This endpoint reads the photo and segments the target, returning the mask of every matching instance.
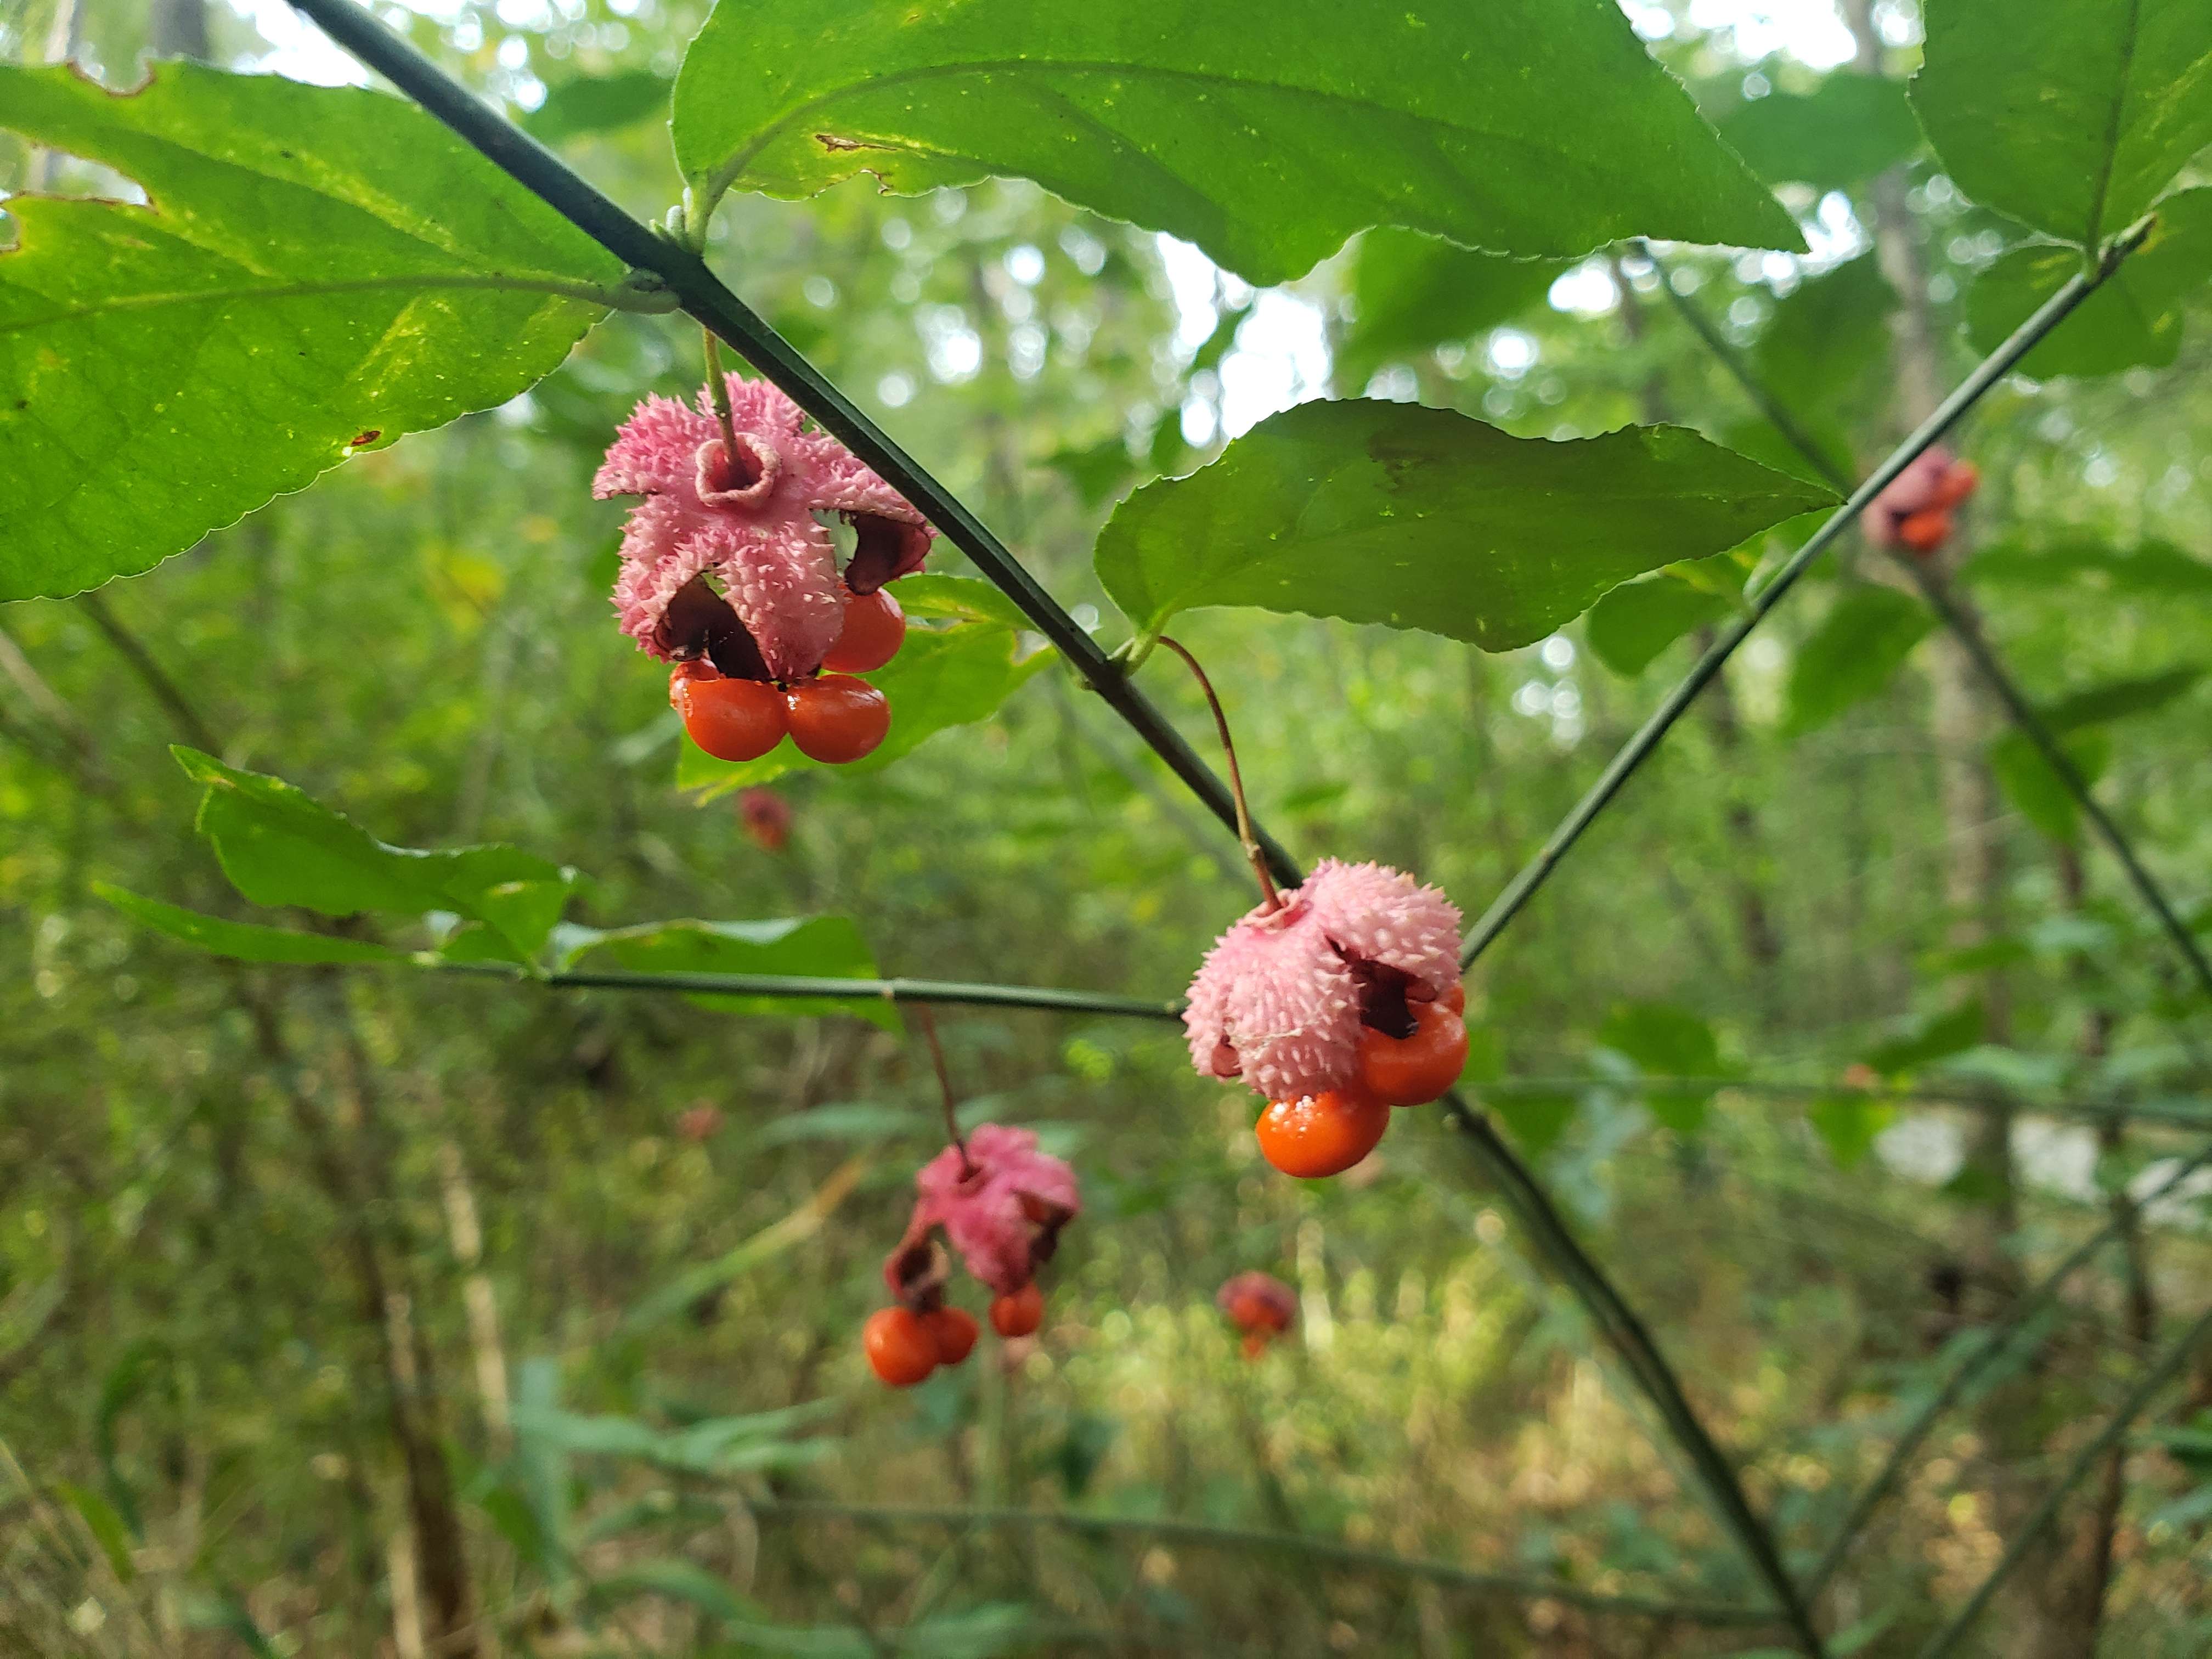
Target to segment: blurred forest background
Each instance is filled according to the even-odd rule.
[[[1782,1651],[1754,1580],[1573,1302],[1546,1276],[1441,1118],[1414,1111],[1351,1177],[1295,1184],[1258,1164],[1246,1097],[1192,1078],[1175,1025],[967,1009],[939,1017],[975,1115],[1035,1126],[1079,1169],[1087,1205],[1051,1271],[1046,1328],[901,1395],[869,1377],[856,1341],[936,1121],[927,1051],[884,1024],[398,971],[232,968],[133,927],[90,884],[246,916],[201,843],[172,742],[289,779],[396,844],[504,840],[589,872],[571,921],[848,916],[882,971],[1176,996],[1209,939],[1250,902],[1234,844],[1056,662],[1004,706],[877,774],[793,775],[762,800],[681,793],[665,676],[617,633],[607,601],[621,507],[587,493],[610,432],[641,394],[697,386],[698,339],[683,320],[615,316],[532,394],[349,464],[138,580],[0,613],[0,1649],[42,1655],[1309,1653],[1663,1656]],[[2002,1320],[2021,1322],[1917,1446],[1822,1591],[1835,1654],[1917,1652],[2130,1389],[2142,1355],[2198,1315],[2206,1266],[2203,999],[1920,605],[1856,538],[1765,626],[1469,982],[1473,1094],[1506,1126],[1648,1321],[1801,1571],[1811,1569],[1942,1378]],[[1087,550],[1113,499],[1292,403],[1329,394],[1418,398],[1543,437],[1663,418],[1802,469],[1688,325],[1665,284],[1748,356],[1833,453],[1869,466],[1975,361],[1974,282],[2011,234],[1936,175],[1894,97],[1869,97],[1863,155],[1796,143],[1797,100],[1911,71],[1918,19],[1894,0],[1633,0],[1636,27],[1808,226],[1810,258],[1638,246],[1543,268],[1374,232],[1295,285],[1256,294],[1190,250],[1007,184],[896,200],[858,183],[803,204],[734,200],[709,253],[736,288],[1005,534],[1056,595],[1109,617]],[[2204,665],[2212,661],[2212,403],[2202,305],[2152,319],[2124,373],[2009,378],[1958,436],[1985,479],[1944,564],[2173,891],[2212,890]],[[1682,600],[1673,631],[1598,612],[1532,649],[1494,658],[1431,636],[1224,611],[1180,625],[1223,690],[1258,812],[1300,857],[1378,858],[1420,872],[1479,913],[1683,668],[1775,534]],[[2211,1649],[2212,1352],[2073,1488],[1963,1652],[2180,1658]],[[428,0],[386,15],[647,219],[675,191],[661,116],[695,0]],[[335,81],[348,63],[275,0],[6,0],[0,53],[134,83],[149,52]],[[1248,1364],[1212,1294],[1250,1267],[1296,1288],[1297,1339]],[[0,185],[112,193],[112,174],[0,137]],[[1143,679],[1200,743],[1205,710],[1164,654]]]

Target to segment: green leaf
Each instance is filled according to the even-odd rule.
[[[660,1559],[635,1563],[593,1581],[586,1590],[586,1601],[595,1609],[604,1609],[643,1595],[654,1595],[684,1602],[725,1624],[744,1624],[766,1618],[766,1610],[742,1595],[723,1580],[691,1562],[676,1559]]]
[[[2039,831],[2069,847],[2079,842],[2079,807],[2071,790],[2024,733],[2015,730],[2003,732],[1989,746],[1988,761],[2002,792]],[[2100,734],[2092,731],[2065,742],[2064,749],[2085,782],[2094,785],[2110,763],[2111,744]]]
[[[1735,607],[1725,596],[1696,587],[1671,573],[1662,572],[1613,587],[1597,600],[1584,618],[1584,640],[1597,659],[1613,672],[1630,678],[1641,673],[1669,646],[1686,635],[1729,615]]]
[[[724,1504],[690,1495],[656,1489],[595,1516],[579,1534],[579,1545],[588,1546],[649,1528],[668,1528],[692,1533],[727,1523],[730,1511]]]
[[[698,791],[702,801],[798,772],[854,773],[880,771],[942,731],[988,720],[1054,657],[1048,649],[1028,649],[1026,618],[988,582],[975,578],[917,574],[901,579],[892,591],[911,622],[944,621],[944,628],[910,627],[899,653],[888,665],[866,676],[889,699],[893,720],[884,744],[864,760],[844,766],[824,766],[801,755],[787,739],[766,757],[743,764],[720,762],[685,743],[677,769],[678,787]]]
[[[1540,1157],[1559,1141],[1578,1109],[1579,1102],[1574,1095],[1561,1091],[1528,1092],[1502,1090],[1485,1096],[1484,1102],[1504,1123],[1531,1157]]]
[[[1097,507],[1121,493],[1137,473],[1137,465],[1130,456],[1126,439],[1118,434],[1088,446],[1064,447],[1042,458],[1042,463],[1065,477],[1085,510]]]
[[[750,921],[674,921],[606,931],[565,926],[556,938],[557,966],[570,970],[593,953],[605,952],[627,971],[660,974],[704,973],[788,975],[800,978],[877,978],[875,962],[854,923],[842,916]],[[896,1009],[883,998],[785,998],[686,993],[686,1001],[719,1012],[817,1016],[833,1013],[854,1014],[893,1031],[902,1029]]]
[[[108,164],[142,185],[154,205],[18,196],[9,202],[21,245],[0,258],[0,453],[7,455],[8,488],[0,493],[0,600],[69,594],[150,567],[278,495],[300,489],[351,452],[509,400],[559,363],[624,280],[621,264],[420,109],[368,89],[316,88],[171,61],[138,93],[114,96],[68,69],[0,68],[0,123],[31,141]]]
[[[1196,474],[1142,487],[1118,506],[1100,536],[1094,560],[1103,584],[1145,638],[1157,635],[1178,611],[1209,605],[1243,605],[1431,631],[1499,652],[1540,640],[1627,577],[1733,546],[1754,531],[1834,499],[1828,490],[1762,468],[1683,428],[1634,428],[1566,442],[1522,438],[1445,410],[1375,401],[1314,402],[1261,422]]]
[[[2048,588],[2078,580],[2118,593],[2203,595],[2212,593],[2212,563],[2199,560],[2169,543],[2148,540],[2126,550],[2100,541],[2080,541],[2026,548],[2016,543],[2000,543],[1980,550],[1960,568],[1957,580],[1982,586]]]
[[[704,206],[732,186],[796,200],[862,173],[906,194],[998,176],[1028,177],[1074,204],[1194,241],[1220,263],[1262,287],[1298,276],[1364,227],[1397,224],[1518,256],[1574,256],[1630,234],[1793,250],[1802,246],[1794,222],[1702,121],[1681,88],[1650,58],[1612,0],[1520,0],[1382,11],[1320,0],[1285,0],[1260,17],[1234,6],[1164,9],[1150,0],[1091,0],[1077,6],[1002,0],[917,7],[838,0],[798,9],[763,0],[721,0],[690,50],[677,82],[672,125],[678,161]]]
[[[604,76],[580,76],[552,86],[540,106],[521,118],[520,125],[540,143],[555,146],[575,137],[620,130],[662,113],[668,106],[673,79],[647,69],[635,69]]]
[[[55,1482],[55,1490],[78,1515],[103,1552],[118,1579],[126,1586],[136,1579],[136,1569],[131,1553],[129,1530],[116,1508],[99,1494],[65,1480]]]
[[[752,1415],[714,1419],[665,1431],[629,1417],[574,1413],[549,1407],[519,1403],[513,1413],[516,1434],[568,1455],[627,1457],[682,1473],[709,1476],[807,1461],[832,1449],[836,1443],[829,1439],[793,1440],[791,1436],[839,1410],[839,1401],[825,1400]]]
[[[187,775],[205,787],[196,823],[233,884],[250,901],[265,906],[295,905],[333,917],[376,910],[417,916],[441,909],[483,924],[502,941],[508,958],[527,963],[543,946],[566,902],[575,874],[508,845],[487,844],[447,851],[422,851],[385,844],[289,783],[274,777],[231,768],[198,750],[178,745],[172,750]]]
[[[2037,378],[2099,375],[2136,366],[2166,367],[2177,359],[2185,328],[2186,302],[2212,270],[2212,187],[2179,192],[2160,205],[2155,227],[2144,245],[2021,361],[2021,370]],[[2079,253],[2067,247],[2038,244],[2013,248],[1976,276],[1966,295],[1967,330],[1977,349],[1992,351],[2081,268]]]
[[[811,1141],[873,1142],[928,1132],[939,1121],[931,1115],[893,1106],[865,1103],[839,1103],[808,1109],[777,1118],[762,1127],[754,1137],[755,1145],[774,1146]]]
[[[2098,729],[2114,721],[2154,711],[2191,691],[2203,677],[2203,669],[2185,665],[2148,675],[2118,679],[2085,688],[2044,705],[2040,711],[2052,731],[2066,739],[2063,747],[2085,781],[2094,785],[2110,762],[2111,744]],[[2078,842],[2078,805],[2070,790],[2024,732],[2014,729],[2004,733],[1990,745],[1989,762],[2004,793],[2039,831],[2069,846]]]
[[[225,1632],[237,1640],[254,1659],[281,1659],[277,1650],[260,1630],[245,1605],[234,1591],[224,1589],[213,1592],[189,1591],[183,1602],[182,1622],[187,1629]]]
[[[1894,589],[1869,584],[1847,589],[1796,651],[1787,684],[1784,729],[1790,736],[1802,736],[1830,721],[1852,705],[1880,692],[1934,624],[1934,617],[1917,599]]]
[[[1922,144],[1920,131],[1901,84],[1881,77],[1850,71],[1829,73],[1809,94],[1776,91],[1739,106],[1716,124],[1722,137],[1761,178],[1771,183],[1803,182],[1822,191],[1847,188],[1913,157]]]
[[[1984,205],[2078,246],[2094,247],[2138,217],[2180,168],[2212,140],[2212,8],[2193,0],[1928,0],[1923,66],[1911,83],[1911,101],[1948,175],[1968,196]]]
[[[1915,1018],[1897,1036],[1874,1047],[1864,1054],[1863,1061],[1877,1073],[1887,1077],[1900,1076],[1980,1044],[1987,1023],[1981,1002],[1970,1000],[1946,1012]]]
[[[1360,237],[1349,282],[1356,314],[1335,347],[1332,372],[1339,389],[1355,395],[1385,362],[1408,360],[1442,343],[1458,341],[1508,321],[1540,302],[1555,280],[1575,264],[1571,260],[1528,260],[1478,252],[1411,231],[1385,227],[1369,230]]]
[[[1018,1603],[994,1602],[953,1613],[939,1614],[909,1626],[896,1634],[896,1644],[901,1652],[924,1659],[995,1659],[996,1656],[1024,1650],[1036,1650],[1041,1644],[1029,1609]]]
[[[2109,681],[2077,690],[2046,705],[2043,711],[2047,721],[2058,732],[2069,732],[2154,711],[2191,691],[2205,675],[2202,667],[2183,665],[2154,673]]]
[[[1888,320],[1897,304],[1895,291],[1881,273],[1876,258],[1869,253],[1803,283],[1780,301],[1750,352],[1755,374],[1802,424],[1816,430],[1834,416],[1867,410],[1887,393],[1891,343]],[[1829,459],[1848,466],[1849,452],[1839,447]]]
[[[97,880],[90,884],[94,894],[133,920],[213,955],[250,962],[300,964],[343,964],[409,962],[410,954],[372,942],[307,933],[263,925],[226,921],[145,897]]]
[[[1808,1119],[1827,1148],[1838,1169],[1850,1169],[1860,1162],[1885,1127],[1893,1120],[1897,1110],[1893,1103],[1856,1094],[1842,1093],[1818,1097],[1808,1108]]]
[[[1716,1087],[1711,1085],[1666,1088],[1656,1086],[1656,1079],[1673,1078],[1714,1078],[1723,1071],[1717,1038],[1708,1021],[1687,1010],[1667,1004],[1636,1003],[1615,1006],[1599,1030],[1598,1041],[1627,1059],[1655,1082],[1643,1091],[1654,1118],[1682,1135],[1699,1133]]]

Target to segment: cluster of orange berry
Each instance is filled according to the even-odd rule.
[[[980,1335],[978,1322],[965,1310],[946,1304],[920,1314],[902,1304],[878,1310],[863,1325],[863,1350],[876,1376],[889,1386],[902,1388],[920,1383],[940,1365],[957,1366],[967,1359]],[[995,1297],[988,1313],[994,1331],[1007,1340],[1031,1335],[1041,1327],[1044,1306],[1042,1291],[1033,1281],[1014,1294]]]
[[[1979,471],[1971,461],[1956,457],[1939,444],[1923,452],[1874,499],[1866,519],[1869,537],[1878,545],[1902,549],[1922,558],[1934,555],[1953,535],[1956,511],[1974,494],[1979,483]]]
[[[863,1349],[876,1376],[895,1388],[919,1383],[941,1364],[959,1364],[970,1353],[979,1332],[975,1318],[945,1302],[951,1260],[935,1236],[941,1231],[974,1277],[994,1292],[988,1313],[994,1329],[1006,1340],[1031,1336],[1042,1325],[1045,1301],[1035,1275],[1054,1255],[1060,1231],[1080,1212],[1080,1199],[1073,1171],[1065,1162],[1039,1151],[1036,1132],[986,1123],[951,1143],[916,1172],[916,1200],[906,1231],[884,1263],[884,1278],[896,1303],[870,1316],[863,1328]]]
[[[1269,1102],[1255,1126],[1261,1151],[1273,1168],[1297,1178],[1316,1179],[1339,1174],[1358,1164],[1379,1143],[1389,1126],[1391,1109],[1431,1103],[1454,1085],[1464,1067],[1468,1052],[1464,988],[1455,984],[1435,1001],[1407,1003],[1414,1029],[1401,1037],[1363,1024],[1358,1041],[1358,1075],[1352,1083],[1317,1093]]]
[[[1247,1360],[1258,1360],[1274,1340],[1288,1333],[1297,1312],[1295,1296],[1285,1284],[1266,1273],[1255,1270],[1239,1273],[1224,1283],[1216,1296],[1217,1305],[1242,1334],[1242,1352]]]
[[[787,735],[801,753],[818,762],[837,765],[860,760],[878,748],[888,733],[891,718],[889,702],[881,690],[855,677],[887,665],[902,645],[907,628],[902,610],[887,591],[879,590],[846,603],[842,631],[823,660],[823,673],[781,689],[768,681],[727,676],[703,658],[678,663],[671,675],[670,699],[694,744],[717,758],[738,763],[770,753]]]

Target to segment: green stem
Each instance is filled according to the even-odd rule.
[[[702,331],[708,391],[720,430],[724,450],[725,465],[734,472],[738,459],[732,413],[725,373],[721,366],[719,343],[713,331],[702,325]]]
[[[816,976],[705,973],[641,973],[578,969],[535,975],[511,964],[432,961],[426,964],[436,971],[572,988],[738,997],[1004,1007],[1164,1021],[1180,1020],[1180,1004],[1078,990],[908,978],[833,978]]]

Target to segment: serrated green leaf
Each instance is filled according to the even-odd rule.
[[[877,978],[875,962],[854,923],[844,917],[820,916],[752,921],[672,921],[610,930],[565,927],[555,939],[558,967],[572,969],[596,953],[605,953],[629,972],[665,974],[698,973],[787,975],[807,978]],[[686,993],[685,1000],[718,1012],[815,1016],[852,1013],[893,1031],[902,1028],[895,1007],[883,998],[778,998]]]
[[[2152,235],[2109,278],[2020,362],[2022,372],[2040,378],[2102,375],[2135,366],[2165,367],[2177,360],[2185,325],[2187,301],[2212,272],[2212,187],[2179,192],[2160,204]],[[1992,351],[2081,268],[2079,252],[2068,247],[2034,244],[2012,249],[1977,276],[1966,295],[1968,335],[1978,349]]]
[[[895,583],[891,591],[912,620],[947,622],[943,628],[910,627],[899,653],[884,667],[866,676],[890,701],[892,723],[884,744],[869,757],[846,766],[826,766],[800,755],[787,739],[768,755],[745,763],[724,763],[685,743],[679,757],[677,783],[706,800],[798,772],[860,773],[878,771],[897,761],[942,731],[988,720],[1054,656],[1049,649],[1026,649],[1026,620],[994,586],[975,578],[914,574]]]
[[[673,85],[672,78],[647,69],[637,69],[602,76],[580,76],[554,84],[538,109],[523,117],[520,125],[544,144],[556,145],[580,136],[620,130],[662,113],[667,106]]]
[[[1407,359],[1500,325],[1537,305],[1559,276],[1574,265],[1572,260],[1532,260],[1479,252],[1411,231],[1384,226],[1362,234],[1352,268],[1350,288],[1356,315],[1335,346],[1332,372],[1339,391],[1355,396],[1385,362]]]
[[[1847,589],[1798,648],[1787,684],[1784,728],[1789,735],[1802,736],[1832,720],[1850,707],[1883,690],[1914,647],[1934,626],[1935,618],[1917,599],[1897,590],[1869,584]]]
[[[1910,159],[1922,146],[1921,134],[1901,84],[1881,77],[1841,70],[1826,75],[1810,93],[1775,92],[1742,104],[1716,123],[1721,136],[1761,178],[1771,183],[1802,182],[1822,191],[1847,188]]]
[[[511,846],[493,843],[445,851],[425,851],[386,845],[289,783],[271,776],[231,768],[198,750],[179,746],[172,750],[187,775],[205,787],[196,822],[232,884],[250,901],[265,906],[295,905],[334,917],[370,910],[418,916],[442,909],[484,924],[504,942],[509,958],[528,963],[544,945],[567,901],[574,874]]]
[[[1928,0],[1923,67],[1911,85],[1912,104],[1948,175],[1972,199],[2082,248],[2094,247],[2135,220],[2191,158],[2212,141],[2212,6],[2191,0]]]
[[[1679,427],[1629,428],[1598,437],[1563,441],[1518,438],[1447,410],[1358,399],[1308,404],[1260,423],[1193,476],[1147,484],[1119,505],[1099,537],[1094,561],[1103,584],[1145,638],[1156,635],[1176,613],[1209,605],[1244,605],[1439,633],[1496,652],[1533,643],[1580,613],[1607,589],[1642,572],[1731,547],[1753,532],[1834,499],[1826,489],[1774,473]]]
[[[1631,678],[1639,674],[1678,639],[1730,614],[1734,607],[1726,597],[1696,587],[1670,573],[1663,572],[1617,586],[1597,599],[1584,618],[1584,640],[1594,655],[1611,672]]]
[[[1699,118],[1680,87],[1650,59],[1612,0],[1515,0],[1381,12],[1319,0],[1285,0],[1261,21],[1233,7],[1164,9],[1149,0],[1097,0],[1070,7],[1002,0],[916,8],[871,0],[832,0],[797,9],[765,0],[721,0],[688,53],[677,82],[672,124],[678,160],[699,201],[711,205],[728,186],[799,199],[864,173],[903,194],[1000,175],[1030,178],[1071,203],[1190,240],[1257,285],[1292,278],[1367,226],[1395,223],[1511,255],[1574,256],[1629,234],[1795,249],[1796,226]]]
[[[21,246],[0,257],[0,442],[9,486],[0,493],[0,600],[69,594],[150,567],[278,495],[301,489],[352,451],[507,401],[559,363],[626,276],[621,264],[420,109],[369,89],[314,88],[175,62],[159,64],[142,92],[115,96],[68,69],[0,68],[0,123],[31,141],[109,164],[145,188],[152,204],[19,196],[9,202]]]
[[[148,898],[101,881],[90,884],[93,893],[131,919],[209,953],[240,961],[300,964],[403,963],[410,960],[409,953],[367,941],[307,933],[263,925],[228,921]]]

